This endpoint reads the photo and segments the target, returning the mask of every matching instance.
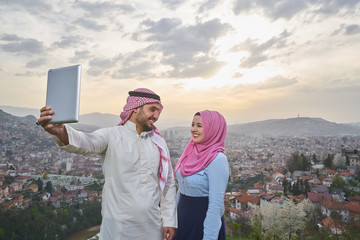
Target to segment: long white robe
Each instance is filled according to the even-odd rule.
[[[136,131],[136,126],[132,121],[127,121],[125,125],[108,128],[100,129],[92,133],[88,133],[80,132],[67,125],[66,126],[69,138],[69,145],[64,146],[55,136],[55,141],[60,147],[66,151],[83,155],[97,153],[103,157],[103,169],[105,180],[102,196],[102,222],[100,232],[100,239],[105,240],[112,240],[117,239],[126,240],[143,239],[158,240],[162,239],[162,227],[177,227],[176,210],[176,204],[175,200],[176,192],[173,171],[170,164],[167,183],[165,189],[168,189],[165,196],[160,192],[158,175],[159,167],[160,153],[156,145],[152,142],[151,137],[152,132],[144,132],[140,134]]]

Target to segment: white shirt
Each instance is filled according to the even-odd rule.
[[[103,188],[102,203],[102,222],[100,230],[100,239],[105,240],[121,239],[122,240],[149,239],[153,240],[162,239],[162,227],[177,227],[175,194],[176,196],[176,191],[173,172],[170,164],[166,185],[167,191],[165,196],[160,192],[158,174],[159,170],[160,156],[159,150],[156,145],[152,142],[151,137],[152,132],[144,132],[140,134],[136,131],[136,126],[132,121],[128,121],[122,126],[117,126],[109,128],[99,129],[92,133],[86,133],[78,131],[65,124],[69,139],[69,145],[64,146],[56,137],[54,138],[57,144],[66,151],[83,155],[97,153],[103,157],[103,169],[105,180],[105,184]]]

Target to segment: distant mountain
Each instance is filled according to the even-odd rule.
[[[298,117],[299,118],[279,119],[275,119],[262,121],[243,124],[229,125],[228,130],[229,134],[256,136],[268,136],[272,137],[289,136],[337,136],[356,135],[360,136],[360,127],[348,124],[339,124],[332,122],[330,122],[320,118],[316,118]]]
[[[91,125],[102,127],[109,127],[118,125],[120,121],[121,120],[119,115],[110,114],[94,113],[89,113],[91,114],[87,114],[81,115],[79,117],[79,122],[80,124]]]
[[[355,135],[360,136],[360,123],[342,124],[327,121],[321,118],[317,118],[297,117],[299,118],[279,119],[274,119],[242,124],[228,125],[228,134],[238,136],[236,135],[249,136],[267,136],[271,137],[288,136],[338,136]],[[89,132],[101,127],[109,127],[117,125],[120,121],[119,115],[96,113],[79,115],[79,123],[72,124],[74,127],[80,130]],[[0,106],[3,111],[16,116],[23,116],[31,115],[36,116],[30,120],[35,122],[39,115],[39,109],[24,108],[20,108],[5,106]],[[174,134],[186,136],[190,136],[190,127],[169,127],[167,128],[159,126],[162,133]]]
[[[79,123],[76,124],[85,125],[92,125],[94,129],[95,128],[104,127],[109,127],[117,125],[120,121],[120,117],[116,115],[111,114],[93,113],[89,114],[80,115],[79,118]],[[16,107],[6,106],[0,106],[0,110],[1,110],[14,116],[20,117],[24,117],[30,115],[34,116],[37,120],[40,114],[40,110],[39,109],[27,108]],[[81,129],[84,126],[80,126]]]
[[[39,109],[29,108],[20,107],[4,106],[0,106],[0,110],[4,110],[3,111],[12,115],[20,117],[24,117],[30,115],[34,116],[37,118],[39,117],[40,111],[40,107]]]
[[[358,123],[348,123],[353,126],[360,127],[360,122],[356,122]]]

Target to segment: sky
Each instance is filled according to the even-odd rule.
[[[298,117],[318,117],[332,122],[343,123],[360,122],[360,0],[188,0],[106,1],[56,0],[52,1],[34,0],[0,0],[0,105],[41,109],[45,105],[47,73],[48,69],[82,64],[82,76],[80,106],[80,115],[94,112],[118,114],[122,111],[128,92],[140,87],[150,88],[161,96],[164,107],[159,122],[168,125],[190,125],[194,113],[203,110],[216,110],[223,114],[229,124],[243,123],[273,119],[282,119]]]

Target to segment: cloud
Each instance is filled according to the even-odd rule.
[[[269,59],[271,52],[268,50],[275,49],[281,49],[287,47],[287,40],[290,35],[285,29],[279,36],[273,37],[265,42],[260,44],[256,40],[248,39],[244,42],[234,46],[229,51],[232,52],[247,51],[250,55],[242,62],[241,62],[240,66],[246,68],[250,68],[254,67],[260,63],[265,61]]]
[[[84,28],[95,31],[104,31],[108,28],[106,27],[108,26],[99,24],[94,20],[87,19],[81,18],[79,18],[72,23],[82,26]]]
[[[88,13],[88,15],[97,18],[111,15],[112,14],[116,14],[117,16],[120,14],[129,14],[134,13],[136,9],[132,6],[129,4],[118,4],[110,2],[91,3],[83,1],[77,1],[76,0],[75,5],[79,7]]]
[[[298,81],[294,78],[286,78],[280,75],[270,78],[263,82],[257,84],[256,87],[258,89],[269,89],[280,88],[290,86],[296,84]]]
[[[295,15],[303,10],[307,8],[307,1],[280,0],[255,0],[251,1],[243,0],[235,0],[234,2],[233,11],[236,15],[249,12],[253,10],[261,10],[263,14],[273,20],[276,20],[280,18],[291,19]]]
[[[36,68],[36,67],[44,65],[46,63],[46,59],[44,58],[39,58],[39,59],[31,61],[29,61],[26,65],[27,68]]]
[[[42,77],[46,75],[46,73],[41,73],[29,71],[27,71],[23,73],[15,73],[15,76],[24,77]]]
[[[108,59],[100,58],[95,58],[90,61],[89,64],[88,74],[92,76],[98,76],[102,74],[108,73],[109,76],[109,69],[114,68],[112,67],[116,66],[117,60],[117,58]]]
[[[186,0],[185,1],[183,0],[161,0],[162,4],[169,9],[175,9],[177,8],[182,4],[186,2]]]
[[[0,44],[0,47],[3,51],[16,53],[21,54],[42,54],[45,52],[46,48],[43,44],[42,42],[32,38],[22,38],[16,35],[8,34],[3,34],[0,39],[9,43],[6,43]]]
[[[57,41],[53,43],[53,45],[58,47],[61,48],[75,47],[80,45],[83,41],[83,37],[79,36],[62,36],[60,41]]]
[[[179,68],[175,68],[171,71],[168,72],[169,77],[182,78],[193,78],[200,77],[206,79],[210,78],[211,77],[217,73],[225,64],[224,62],[220,62],[210,58],[205,57],[201,57],[199,58],[195,58],[192,62],[185,66],[185,65]]]
[[[164,76],[178,78],[191,76],[208,78],[209,74],[204,72],[203,70],[195,71],[196,68],[202,69],[204,66],[215,67],[214,69],[218,70],[223,63],[215,61],[215,57],[210,54],[214,46],[214,42],[220,37],[226,34],[231,28],[230,24],[223,23],[218,19],[214,19],[193,25],[184,26],[179,19],[174,19],[164,18],[157,21],[147,20],[141,23],[142,30],[138,36],[141,39],[148,41],[155,42],[145,49],[146,51],[159,52],[162,57],[161,64],[167,65],[174,69],[167,72]]]
[[[359,34],[360,32],[360,25],[356,24],[352,24],[348,25],[342,24],[339,28],[332,33],[332,37],[333,36],[337,35],[343,32],[346,35],[352,35]]]
[[[347,25],[345,28],[345,34],[348,35],[352,35],[359,34],[360,32],[360,25],[356,24],[350,24],[352,25]]]
[[[90,51],[86,50],[82,50],[84,51],[75,51],[74,56],[68,60],[72,61],[70,62],[80,62],[84,60],[85,59],[89,59],[91,56]]]
[[[349,0],[345,1],[341,0],[330,0],[332,1],[326,0],[319,0],[315,1],[307,0],[315,6],[317,6],[317,10],[313,13],[317,14],[320,13],[326,15],[333,15],[338,13],[343,10],[352,11],[353,11],[358,4],[359,4],[359,0]]]
[[[39,15],[43,15],[48,14],[48,13],[53,11],[52,5],[45,1],[41,0],[30,0],[26,1],[22,0],[10,0],[12,1],[4,0],[0,0],[0,5],[10,7],[12,8],[12,11],[23,11],[23,10],[32,14]]]
[[[155,75],[151,73],[152,67],[153,66],[151,62],[147,61],[143,61],[127,66],[123,67],[119,70],[115,71],[112,76],[113,78],[118,79],[127,79],[131,78],[133,79],[142,80],[147,78],[156,77]]]
[[[128,54],[121,54],[115,59],[120,67],[119,67],[113,72],[112,77],[116,79],[124,79],[131,78],[141,80],[145,78],[150,78],[161,77],[152,71],[156,69],[160,62],[155,61],[156,56],[153,54],[157,54],[146,49],[142,49]]]
[[[2,34],[1,36],[1,40],[6,41],[20,41],[23,39],[18,36],[14,34]]]
[[[233,78],[240,78],[244,76],[244,74],[239,72],[235,72],[232,77]]]
[[[260,12],[266,16],[270,19],[274,21],[281,18],[288,20],[292,18],[301,12],[306,11],[313,14],[334,15],[338,13],[343,10],[352,11],[359,2],[358,0],[351,0],[347,1],[339,0],[303,0],[299,1],[289,0],[254,0],[250,1],[246,0],[235,0],[233,6],[233,12],[237,15],[254,11]]]
[[[203,13],[215,8],[218,5],[222,4],[222,1],[216,0],[208,0],[206,1],[200,6],[198,11],[200,12],[198,13]]]

